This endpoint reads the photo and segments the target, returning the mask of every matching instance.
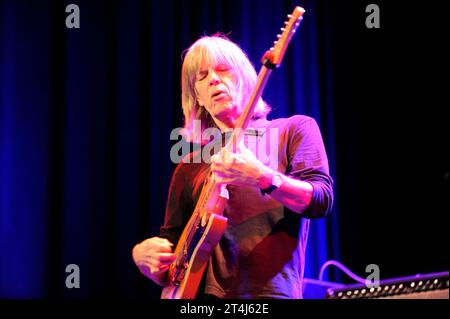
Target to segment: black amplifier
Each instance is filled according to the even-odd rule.
[[[326,299],[367,299],[371,298],[386,299],[449,299],[449,272],[437,272],[428,274],[380,280],[379,284],[375,287],[369,287],[368,285],[358,284],[347,285],[339,288],[328,288],[326,294]]]

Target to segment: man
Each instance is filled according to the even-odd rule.
[[[159,236],[144,240],[133,248],[133,259],[143,274],[161,286],[168,285],[167,270],[175,258],[172,251],[194,208],[207,174],[212,170],[227,186],[229,197],[224,213],[228,220],[228,226],[221,240],[214,250],[205,273],[204,284],[199,294],[221,298],[302,298],[302,286],[305,251],[309,219],[326,216],[331,210],[333,200],[332,179],[329,174],[327,158],[319,128],[312,118],[299,115],[284,119],[267,120],[266,116],[270,109],[261,98],[257,104],[245,138],[246,143],[233,153],[223,149],[209,159],[203,158],[200,163],[189,161],[192,155],[178,165],[173,175],[167,203],[165,221]],[[216,127],[224,134],[233,129],[237,120],[246,106],[256,82],[257,76],[255,70],[245,54],[238,46],[223,36],[217,36],[199,38],[187,51],[182,68],[182,104],[185,120],[184,135],[190,141],[203,141],[201,135],[207,128]],[[200,119],[200,132],[194,131],[194,123]],[[271,152],[267,156],[267,145]]]

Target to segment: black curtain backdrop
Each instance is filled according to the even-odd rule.
[[[175,165],[170,160],[170,132],[183,124],[180,97],[180,74],[182,52],[200,36],[221,31],[242,46],[258,70],[260,57],[271,45],[286,16],[298,4],[306,9],[305,18],[293,40],[281,67],[272,76],[263,97],[275,108],[269,118],[304,114],[314,117],[319,123],[325,143],[335,184],[335,208],[327,220],[313,221],[308,246],[308,276],[315,279],[324,260],[336,259],[364,278],[367,264],[378,264],[382,279],[448,270],[449,154],[449,124],[444,111],[448,106],[448,44],[445,11],[437,3],[406,1],[238,1],[21,1],[3,0],[0,6],[0,298],[159,298],[160,289],[142,276],[132,262],[131,247],[146,237],[156,235],[162,222],[170,177]],[[371,3],[379,5],[381,17],[380,29],[367,29],[365,7]],[[81,277],[80,289],[66,289],[66,268],[69,264],[79,265]],[[80,29],[67,29],[65,8],[72,2],[80,7]],[[334,269],[328,272],[328,279],[349,283],[350,279]]]

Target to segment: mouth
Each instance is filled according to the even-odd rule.
[[[227,93],[226,92],[222,90],[219,90],[215,92],[211,95],[211,99],[214,101],[216,101],[223,98],[227,96]]]

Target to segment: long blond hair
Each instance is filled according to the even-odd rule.
[[[201,120],[201,135],[205,129],[212,127],[216,127],[214,121],[205,108],[198,104],[195,88],[196,75],[203,59],[206,59],[207,63],[212,65],[223,64],[229,65],[237,74],[238,81],[237,85],[239,94],[236,102],[244,108],[247,104],[257,80],[257,75],[254,67],[243,50],[225,36],[220,34],[216,34],[212,36],[204,36],[199,39],[187,49],[182,66],[181,87],[182,85],[182,107],[185,121],[182,133],[188,141],[201,142],[202,139],[194,129],[194,121]],[[270,111],[270,107],[260,98],[254,110],[253,118],[265,118]]]

